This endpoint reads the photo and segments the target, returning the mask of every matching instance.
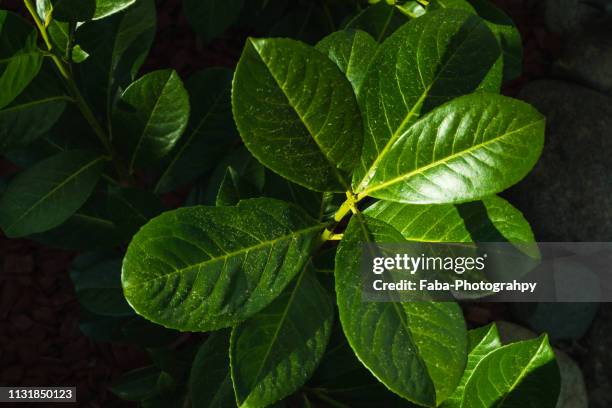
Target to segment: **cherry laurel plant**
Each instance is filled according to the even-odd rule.
[[[332,27],[315,45],[289,38],[247,39],[235,72],[217,67],[197,72],[185,81],[172,69],[138,74],[154,39],[157,15],[154,0],[24,0],[33,25],[18,14],[0,10],[0,153],[23,170],[0,187],[0,226],[7,237],[26,237],[46,244],[83,252],[73,262],[71,274],[83,313],[79,328],[94,340],[136,344],[149,351],[154,364],[126,374],[112,388],[113,393],[146,407],[212,407],[321,406],[344,407],[413,406],[453,408],[534,406],[555,408],[560,386],[559,371],[547,336],[511,343],[502,342],[495,324],[468,330],[460,305],[453,302],[364,302],[361,295],[360,264],[364,243],[535,241],[529,225],[518,210],[496,194],[520,181],[537,162],[544,142],[545,119],[530,105],[499,94],[502,83],[521,74],[521,39],[510,19],[485,0],[386,1],[366,6],[357,1],[339,31],[330,10],[340,1],[321,2]],[[278,2],[184,1],[193,27],[207,42],[237,20],[242,10],[267,12]],[[160,197],[192,182],[193,188],[183,207],[168,211]],[[191,344],[181,332],[207,332],[204,343]],[[287,16],[287,26],[306,10],[295,8]],[[217,9],[220,16],[199,24],[198,14],[210,16]]]

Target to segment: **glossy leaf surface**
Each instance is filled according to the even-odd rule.
[[[363,116],[365,134],[361,162],[354,174],[353,185],[357,191],[362,191],[368,183],[371,176],[396,140],[420,117],[434,108],[458,96],[471,93],[479,89],[500,55],[500,50],[494,35],[480,18],[460,10],[439,10],[427,14],[404,25],[381,45],[363,84],[360,96],[360,103]]]
[[[295,206],[274,199],[254,199],[243,201],[234,207],[189,207],[167,212],[152,220],[135,235],[124,259],[122,279],[125,296],[136,311],[153,322],[181,330],[203,331],[232,326],[255,314],[270,303],[285,287],[300,270],[308,258],[313,241],[324,227]]]
[[[377,160],[377,169],[360,194],[393,201],[422,204],[464,202],[482,198],[499,192],[521,180],[533,167],[540,155],[543,146],[545,123],[543,116],[528,104],[504,96],[482,93],[477,93],[458,98],[440,107],[421,119],[395,141]]]
[[[362,129],[360,115],[351,85],[336,65],[314,48],[294,40],[284,39],[249,39],[246,45],[235,73],[232,98],[234,117],[245,145],[258,160],[277,173],[296,183],[318,191],[345,191],[347,184],[342,171],[352,169],[358,157],[361,145]]]
[[[336,291],[339,313],[345,335],[360,361],[390,390],[410,401],[425,406],[435,406],[445,400],[453,391],[458,384],[466,364],[467,348],[467,332],[460,307],[454,303],[426,302],[364,302],[361,295],[360,262],[364,243],[372,242],[385,243],[404,242],[403,236],[399,232],[384,222],[369,217],[356,215],[351,220],[338,249],[335,269]]]
[[[265,309],[247,321],[233,329],[231,341],[230,356],[232,375],[239,407],[265,407],[291,394],[300,388],[313,373],[325,350],[329,337],[334,311],[332,304],[327,294],[312,274],[312,270],[307,267],[299,276],[295,285],[287,290]]]
[[[0,199],[0,224],[5,234],[10,237],[18,237],[49,230],[61,224],[79,209],[85,202],[91,194],[100,177],[105,159],[94,153],[76,150],[58,154],[39,163],[21,173],[12,180],[7,189]]]

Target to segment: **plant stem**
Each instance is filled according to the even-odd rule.
[[[41,35],[42,38],[48,50],[48,54],[53,61],[66,84],[69,93],[85,119],[89,124],[107,152],[112,158],[120,177],[124,178],[124,172],[115,159],[115,153],[108,137],[81,93],[77,85],[67,64],[57,55],[53,51],[53,45],[48,35],[46,27],[47,23],[43,23],[37,13],[35,5],[29,0],[24,0],[25,5]]]
[[[355,205],[358,201],[355,196],[351,192],[347,191],[346,194],[347,198],[342,204],[334,216],[334,221],[339,222],[350,212],[355,212],[356,210]]]

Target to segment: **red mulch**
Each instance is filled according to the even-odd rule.
[[[76,385],[81,407],[132,406],[126,403],[121,403],[107,391],[110,382],[124,371],[143,365],[146,357],[137,348],[115,345],[93,343],[80,333],[78,327],[78,306],[68,272],[73,253],[45,248],[26,240],[8,240],[0,235],[0,385]],[[186,23],[181,11],[181,0],[158,0],[159,17],[158,34],[151,54],[145,64],[145,71],[170,67],[175,69],[184,76],[208,66],[233,66],[239,55],[245,33],[233,32],[205,47],[196,38]],[[561,46],[560,40],[546,31],[543,21],[540,2],[536,0],[498,0],[496,1],[517,23],[523,35],[525,47],[524,75],[505,88],[504,93],[514,95],[525,82],[548,75],[551,62],[558,53]],[[505,311],[500,307],[486,308],[478,305],[467,309],[467,317],[474,323],[483,324],[503,316]],[[0,0],[0,7],[16,10],[22,2],[15,0]],[[16,169],[0,159],[0,176],[5,176]],[[27,404],[18,404],[22,408]]]

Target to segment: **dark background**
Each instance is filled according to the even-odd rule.
[[[496,0],[497,4],[512,17],[522,33],[524,44],[524,75],[505,87],[503,93],[530,101],[548,117],[547,144],[543,158],[532,175],[505,195],[524,212],[540,241],[610,241],[612,229],[610,159],[612,145],[612,39],[605,1],[591,3],[566,0]],[[123,372],[147,364],[147,355],[135,348],[119,345],[94,343],[80,333],[78,326],[79,308],[68,272],[74,253],[46,248],[27,240],[9,240],[0,235],[0,385],[73,385],[78,387],[79,406],[87,407],[132,406],[115,398],[106,387]],[[536,331],[549,331],[556,347],[564,350],[581,365],[591,397],[591,407],[612,407],[611,365],[612,311],[607,305],[547,305],[520,309],[498,305],[466,306],[466,317],[471,324],[480,325],[495,320],[516,320]],[[172,67],[184,77],[204,67],[213,66],[234,67],[247,34],[256,34],[233,29],[204,47],[185,21],[180,0],[162,0],[158,3],[158,32],[144,71]],[[19,11],[21,1],[0,0],[0,7]],[[0,158],[0,176],[14,172],[15,168]],[[179,195],[166,197],[166,201],[178,205],[183,197]]]

